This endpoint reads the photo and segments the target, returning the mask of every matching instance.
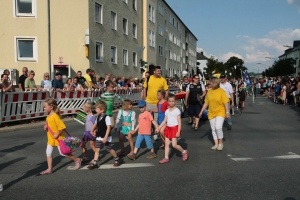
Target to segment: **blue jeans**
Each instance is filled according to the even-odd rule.
[[[229,126],[232,126],[231,116],[229,113],[229,118],[228,118],[225,120]],[[228,103],[228,105],[229,111],[231,109],[231,105],[229,101]]]
[[[140,148],[140,146],[141,142],[145,139],[146,144],[148,148],[148,149],[152,149],[153,147],[152,141],[151,139],[151,135],[144,135],[138,134],[135,144],[135,148]]]

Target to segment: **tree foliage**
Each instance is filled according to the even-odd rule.
[[[225,73],[226,70],[226,75],[229,77],[241,78],[241,70],[244,71],[248,69],[244,66],[244,61],[241,59],[234,56],[232,56],[224,63],[219,61],[213,57],[210,58],[207,63],[207,67],[205,68],[204,69],[209,76],[210,76],[214,73],[212,72],[215,71],[215,73]],[[236,66],[236,69],[233,67]],[[230,75],[231,72],[231,77]]]
[[[269,76],[273,77],[278,76],[282,76],[289,75],[295,73],[295,69],[294,66],[295,60],[292,58],[286,58],[288,59],[283,59],[275,61],[272,66],[268,69],[266,69],[266,73],[264,70],[262,73],[263,76]]]

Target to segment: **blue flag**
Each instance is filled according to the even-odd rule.
[[[245,81],[247,77],[249,80],[249,75],[247,71],[246,70],[243,76],[243,80]]]

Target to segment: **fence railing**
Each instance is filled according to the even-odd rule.
[[[83,104],[89,101],[93,102],[100,97],[104,90],[91,90],[89,91],[65,91],[64,93],[60,92],[52,91],[41,91],[19,92],[4,92],[0,91],[0,104],[1,102],[0,110],[1,116],[0,121],[0,125],[3,123],[24,120],[32,119],[44,117],[48,114],[44,111],[43,104],[46,99],[51,97],[56,99],[62,115],[76,114]],[[115,91],[124,99],[130,99],[133,103],[137,103],[140,98],[140,94],[142,89],[119,89]],[[121,106],[122,102],[116,98],[115,100],[114,106],[117,107]],[[176,90],[173,86],[170,90]]]

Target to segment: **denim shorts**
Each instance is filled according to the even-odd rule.
[[[144,135],[138,134],[135,144],[135,148],[140,148],[141,142],[145,139],[146,144],[148,148],[148,149],[152,149],[153,147],[152,141],[151,139],[151,135]]]

